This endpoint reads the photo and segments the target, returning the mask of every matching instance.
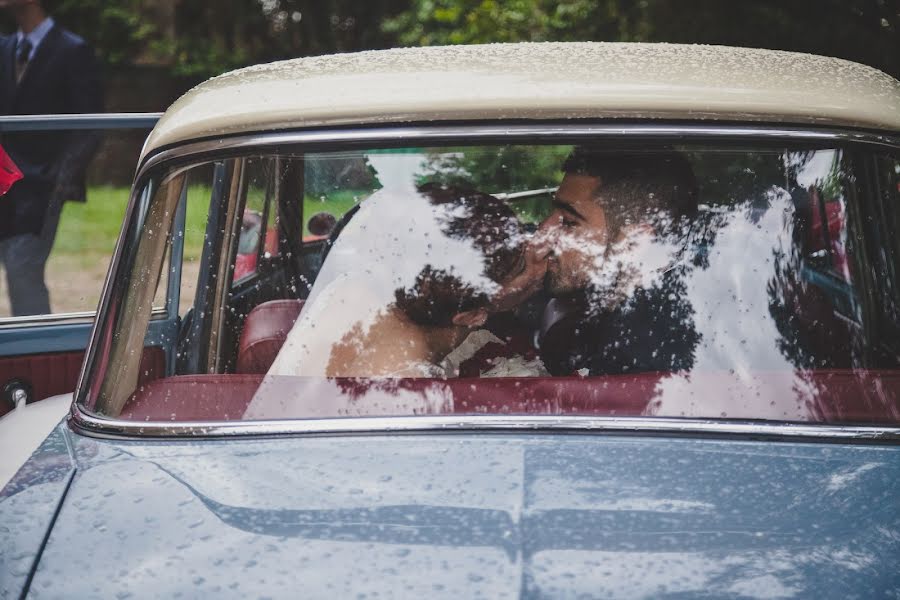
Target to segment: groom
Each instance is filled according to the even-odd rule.
[[[555,375],[585,374],[596,375],[642,372],[671,372],[691,369],[699,336],[693,323],[693,309],[686,296],[684,281],[690,224],[697,211],[696,184],[690,164],[682,154],[668,150],[618,153],[579,147],[563,165],[564,177],[554,199],[553,212],[542,222],[528,251],[525,271],[505,284],[502,294],[494,300],[499,310],[514,306],[542,289],[552,297],[546,308],[539,338],[541,357],[548,370]]]

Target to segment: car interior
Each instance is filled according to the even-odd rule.
[[[793,209],[788,225],[792,242],[761,281],[769,289],[771,322],[792,332],[778,341],[791,370],[756,369],[736,375],[733,369],[696,368],[685,374],[655,371],[620,372],[591,377],[577,371],[540,377],[481,377],[491,360],[516,348],[551,356],[578,328],[582,313],[542,293],[514,310],[491,318],[488,325],[506,344],[488,344],[461,366],[458,378],[336,378],[329,389],[352,400],[351,412],[331,409],[319,383],[296,378],[276,378],[273,389],[303,390],[308,385],[310,399],[298,418],[376,415],[401,394],[424,396],[435,392],[450,401],[424,412],[463,414],[583,414],[601,416],[642,416],[776,418],[787,421],[854,422],[897,422],[900,418],[900,344],[872,328],[886,282],[864,275],[865,271],[894,269],[895,255],[875,251],[871,234],[861,230],[883,195],[895,193],[897,182],[887,181],[888,191],[867,189],[862,183],[789,181],[781,189]],[[174,354],[144,339],[148,350],[142,360],[136,385],[114,417],[140,421],[240,421],[302,311],[313,282],[344,228],[358,212],[360,199],[339,210],[317,210],[303,184],[310,171],[302,155],[277,155],[219,161],[204,165],[202,174],[212,184],[196,188],[212,197],[198,269],[177,264],[178,221],[168,243],[172,274],[180,269],[182,286],[195,271],[197,279],[188,309],[181,307],[172,332],[177,338]],[[704,164],[704,154],[692,154],[700,190],[698,220],[715,232],[698,242],[693,259],[698,265],[717,256],[725,230],[737,217],[719,196],[739,197],[760,183],[739,173],[731,179],[709,176],[733,155],[715,155]],[[510,203],[552,204],[553,186],[527,193],[496,193]],[[755,412],[760,390],[771,395],[779,389],[796,389],[800,380],[805,391],[793,397],[767,399],[775,408],[761,415]],[[757,200],[743,204],[740,215],[750,224],[766,215],[765,194],[756,192]],[[733,410],[714,413],[696,398],[719,395],[727,389]],[[677,403],[667,402],[670,387],[690,383]],[[890,222],[874,223],[882,236],[891,236]],[[187,183],[179,193],[186,202],[193,188]],[[848,163],[864,159],[848,154],[839,160]],[[178,285],[178,278],[169,277],[168,286]]]

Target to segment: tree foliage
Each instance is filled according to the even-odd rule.
[[[174,33],[168,36],[159,36],[152,46],[153,55],[169,62],[177,75],[207,76],[250,64],[300,56],[390,47],[394,41],[393,35],[385,32],[380,27],[382,20],[399,12],[409,4],[406,0],[369,0],[361,3],[348,0],[235,0],[212,2],[208,0],[181,0],[174,4]]]
[[[95,0],[47,0],[43,4],[61,24],[84,38],[96,49],[105,63],[112,65],[126,64],[134,60],[151,41],[157,30],[155,26],[142,17],[139,0],[115,0],[111,1]],[[14,30],[14,21],[9,13],[3,10],[0,14],[0,31],[5,32]]]
[[[720,44],[789,50],[836,56],[869,64],[900,78],[900,2],[896,0],[755,0],[751,2],[725,2],[717,0],[365,0],[43,0],[60,22],[89,40],[107,64],[126,64],[133,61],[166,63],[175,74],[204,76],[252,63],[290,57],[408,45],[428,45],[528,41],[655,41]],[[8,32],[13,26],[8,14],[0,12],[0,27]]]
[[[390,47],[395,44],[395,36],[380,27],[383,21],[409,7],[409,0],[368,0],[364,2],[343,0],[43,0],[45,6],[61,24],[88,40],[107,65],[121,65],[136,62],[167,65],[175,75],[205,77],[250,64],[300,56]],[[0,10],[0,32],[11,32],[15,26],[9,12]]]
[[[635,41],[701,43],[779,49],[835,56],[875,66],[895,76],[900,76],[900,4],[895,0],[755,0],[751,2],[725,2],[718,0],[411,0],[411,6],[396,17],[387,19],[383,27],[405,45],[433,45],[523,41]]]
[[[562,2],[545,0],[413,0],[412,7],[395,18],[387,20],[384,25],[385,30],[396,34],[400,43],[410,46],[529,41],[579,41],[600,39],[626,41],[640,38],[644,24],[640,18],[639,3],[627,0],[566,0]]]

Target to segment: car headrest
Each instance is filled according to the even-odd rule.
[[[246,317],[239,344],[236,372],[246,374],[265,374],[270,368],[301,311],[304,301],[297,299],[282,299],[269,301],[256,306]]]

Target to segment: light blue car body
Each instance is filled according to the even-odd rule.
[[[335,436],[183,441],[128,441],[95,439],[78,435],[62,423],[0,494],[0,597],[370,597],[859,598],[898,597],[900,586],[900,447],[882,446],[585,434],[480,434]]]

